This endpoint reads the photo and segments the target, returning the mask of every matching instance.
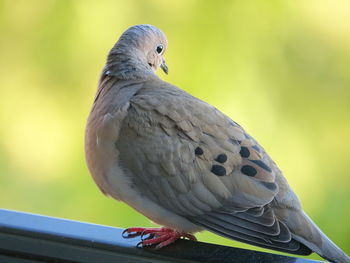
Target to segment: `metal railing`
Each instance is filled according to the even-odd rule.
[[[0,209],[0,263],[15,263],[56,262],[118,263],[151,262],[177,262],[226,263],[230,262],[241,263],[257,262],[262,263],[311,263],[316,261],[248,250],[205,243],[185,240],[180,240],[169,246],[158,250],[147,248],[136,248],[137,243],[141,240],[139,238],[127,239],[122,238],[123,229],[50,217]]]

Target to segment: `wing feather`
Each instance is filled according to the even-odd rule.
[[[275,181],[276,176],[279,172],[274,163],[257,142],[251,137],[236,123],[213,107],[181,90],[163,83],[161,87],[146,83],[131,99],[127,115],[124,119],[116,147],[120,153],[121,163],[132,175],[132,182],[141,194],[155,202],[159,205],[186,218],[190,221],[215,233],[232,239],[267,248],[271,248],[286,252],[300,254],[309,254],[310,250],[292,238],[290,231],[282,222],[278,220],[269,204],[273,201],[279,189]],[[158,192],[153,190],[159,188]]]

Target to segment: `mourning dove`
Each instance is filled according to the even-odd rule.
[[[85,142],[86,158],[89,169],[96,183],[103,193],[127,204],[164,228],[128,228],[125,233],[134,234],[150,234],[149,238],[142,241],[142,245],[155,245],[159,248],[167,245],[180,238],[196,239],[193,234],[199,231],[207,230],[227,238],[266,248],[294,254],[305,255],[315,252],[329,261],[339,263],[350,263],[350,258],[325,235],[302,210],[299,199],[290,187],[279,169],[260,145],[239,125],[214,107],[178,88],[160,79],[154,72],[160,67],[166,74],[168,70],[163,56],[167,46],[167,39],[159,29],[150,25],[136,25],[126,30],[111,50],[101,76],[97,92],[87,124]]]

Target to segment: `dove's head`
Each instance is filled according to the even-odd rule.
[[[108,75],[113,75],[125,79],[132,79],[143,78],[153,74],[160,67],[165,73],[169,73],[163,56],[167,47],[167,40],[165,35],[162,31],[155,27],[150,25],[137,25],[129,28],[122,34],[118,41],[109,53],[106,66],[104,72]]]

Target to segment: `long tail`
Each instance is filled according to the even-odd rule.
[[[283,220],[287,225],[291,231],[294,239],[302,243],[311,249],[325,259],[331,262],[338,263],[350,263],[350,257],[348,256],[336,245],[318,228],[314,222],[310,219],[306,213],[301,210],[289,210],[287,214],[284,214]]]

